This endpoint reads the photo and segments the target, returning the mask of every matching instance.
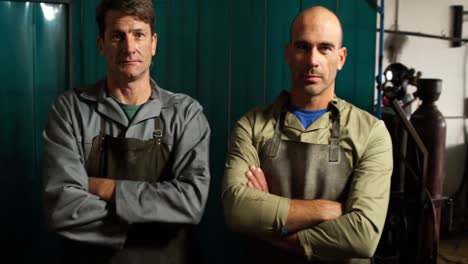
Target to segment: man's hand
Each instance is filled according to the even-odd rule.
[[[111,179],[102,178],[88,177],[88,182],[89,186],[88,189],[89,193],[94,194],[98,196],[102,199],[108,202],[114,202],[115,190],[115,181]]]
[[[257,167],[254,165],[250,165],[248,170],[245,174],[246,176],[249,180],[247,184],[248,187],[259,190],[265,192],[269,192],[268,185],[264,174],[261,168]]]

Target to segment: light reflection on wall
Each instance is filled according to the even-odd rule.
[[[54,7],[54,6],[50,4],[40,3],[41,8],[45,18],[47,21],[51,21],[55,19],[56,15],[59,11],[58,7]]]

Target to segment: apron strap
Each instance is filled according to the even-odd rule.
[[[162,122],[160,116],[157,116],[155,119],[154,125],[153,138],[157,140],[158,144],[160,144],[162,136]]]
[[[331,116],[332,121],[331,136],[329,140],[329,162],[339,162],[340,160],[340,115],[338,110],[335,106],[331,106]],[[278,121],[275,126],[274,136],[273,136],[268,152],[267,156],[271,158],[276,157],[278,153],[281,140],[281,136],[284,125],[285,118],[286,114],[286,109],[283,109],[280,114]]]
[[[99,133],[101,140],[104,138],[105,134],[105,118],[100,115],[100,131]]]
[[[340,118],[339,111],[333,106],[332,105],[331,112],[332,125],[331,132],[331,136],[329,140],[329,162],[339,162],[340,160],[340,144],[339,146],[340,140]]]
[[[105,127],[106,119],[102,116],[100,114],[100,128],[98,141],[99,151],[100,152],[99,159],[99,166],[97,169],[98,173],[101,177],[105,175],[105,173],[106,151],[104,150],[105,146],[104,147],[105,141]]]
[[[284,125],[284,121],[286,113],[285,109],[283,109],[280,114],[279,118],[275,126],[274,135],[271,142],[269,150],[267,156],[271,158],[273,158],[277,156],[279,148],[281,141],[281,136]]]

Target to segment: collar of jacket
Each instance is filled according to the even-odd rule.
[[[273,113],[276,115],[280,113],[282,112],[280,111],[287,111],[285,107],[288,104],[289,100],[290,93],[287,91],[283,90],[280,94],[275,100],[273,104]],[[342,102],[343,100],[339,98],[335,95],[333,99],[328,105],[328,110],[332,111],[336,110],[338,114],[342,109]]]
[[[163,92],[158,86],[153,79],[150,79],[152,91],[150,97],[147,102],[144,103],[130,123],[126,115],[118,103],[113,99],[109,95],[106,88],[106,80],[104,79],[91,86],[84,87],[84,89],[78,89],[77,91],[81,99],[97,102],[97,112],[110,119],[117,122],[126,127],[132,124],[135,124],[160,115],[162,108],[168,107],[167,103],[171,100],[168,99],[169,94]]]
[[[272,105],[272,112],[276,120],[279,120],[279,117],[282,111],[288,112],[285,118],[285,127],[293,129],[301,126],[295,125],[289,126],[286,124],[290,124],[300,122],[292,119],[298,119],[291,113],[290,113],[286,106],[289,101],[290,92],[283,90],[280,94],[276,99]],[[343,100],[335,96],[332,101],[328,104],[328,112],[323,116],[328,116],[328,118],[336,118],[334,117],[340,118],[340,113],[343,108]],[[316,124],[310,127],[314,129],[326,128],[330,126],[331,122],[327,121],[323,122],[322,117],[314,123]]]

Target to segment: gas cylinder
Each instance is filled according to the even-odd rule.
[[[401,120],[401,117],[396,114],[392,106],[392,101],[384,102],[382,109],[382,118],[388,130],[392,140],[393,146],[393,153],[394,167],[391,180],[391,191],[395,194],[404,192],[405,188],[404,184],[405,182],[405,167],[404,160],[406,159],[407,139],[407,132]],[[404,105],[412,100],[412,98],[409,94],[405,94],[399,102]],[[409,119],[411,112],[411,104],[409,104],[403,109],[406,119]]]
[[[443,184],[445,176],[444,168],[445,164],[446,123],[445,118],[438,109],[435,103],[439,98],[442,88],[442,81],[439,79],[419,79],[418,82],[416,96],[422,101],[418,108],[411,116],[410,121],[414,127],[428,151],[428,161],[427,174],[425,178],[425,187],[429,197],[423,219],[424,226],[423,230],[422,239],[423,243],[422,248],[423,255],[426,259],[425,263],[436,263],[436,254],[439,240],[440,218],[441,214],[440,207],[435,207],[433,201],[442,198],[443,194]]]

